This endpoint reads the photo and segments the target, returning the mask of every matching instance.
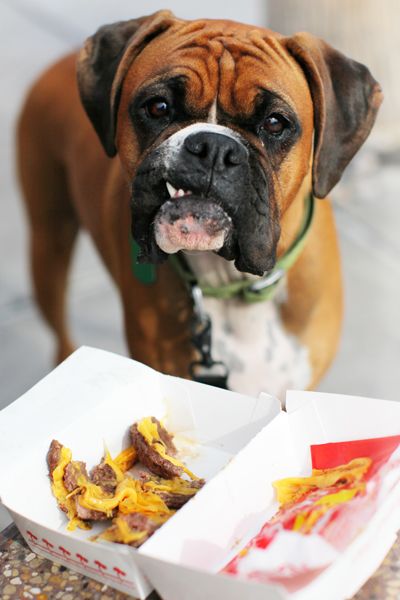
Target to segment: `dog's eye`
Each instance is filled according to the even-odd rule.
[[[168,102],[164,98],[159,97],[146,101],[145,108],[146,112],[149,117],[155,119],[159,119],[168,116],[170,111]]]
[[[289,128],[289,123],[287,119],[281,115],[277,113],[273,113],[266,118],[262,126],[262,128],[265,132],[269,134],[277,137],[281,135],[285,129]]]

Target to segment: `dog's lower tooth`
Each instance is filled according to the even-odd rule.
[[[177,197],[181,197],[185,195],[185,193],[183,189],[179,189],[176,193],[175,196]]]
[[[174,188],[170,182],[166,181],[166,186],[169,194],[171,198],[172,197],[176,196],[177,192],[176,188]]]

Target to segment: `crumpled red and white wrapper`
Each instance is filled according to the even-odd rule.
[[[310,447],[313,475],[308,478],[290,478],[274,484],[278,491],[278,499],[281,491],[281,506],[278,512],[223,570],[224,573],[259,582],[278,583],[292,593],[307,584],[332,563],[362,530],[380,505],[400,480],[400,435],[388,437],[315,445]],[[336,469],[338,473],[334,484],[324,475]],[[320,476],[319,482],[328,480],[328,485],[312,485],[316,477],[315,472]]]

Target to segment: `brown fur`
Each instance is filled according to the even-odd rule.
[[[312,144],[316,101],[319,113],[327,110],[321,82],[308,82],[296,53],[304,53],[304,36],[290,42],[270,31],[225,21],[187,22],[168,18],[159,35],[146,45],[137,50],[131,49],[122,59],[117,76],[121,88],[115,142],[119,156],[111,160],[106,156],[80,101],[76,80],[76,54],[66,57],[47,71],[35,84],[28,97],[19,122],[19,168],[30,225],[33,280],[37,301],[46,320],[58,339],[57,361],[65,358],[73,348],[65,321],[65,291],[71,253],[80,226],[89,232],[121,295],[128,347],[133,357],[165,372],[186,376],[192,351],[189,340],[190,302],[182,283],[167,263],[158,268],[157,282],[151,286],[142,285],[132,276],[129,251],[130,220],[129,187],[141,151],[127,111],[133,93],[146,81],[168,68],[189,78],[191,93],[188,100],[199,119],[204,120],[216,95],[219,109],[231,116],[250,113],[254,96],[265,83],[294,107],[302,123],[302,137],[280,166],[274,181],[275,196],[281,217],[282,233],[278,249],[280,255],[295,237],[301,220],[303,198],[312,185]],[[309,349],[313,372],[312,386],[316,385],[335,354],[342,317],[342,292],[338,247],[331,205],[326,199],[317,202],[315,222],[305,248],[288,277],[288,298],[282,309],[283,322]],[[81,55],[81,64],[91,49],[90,41]],[[366,126],[361,138],[365,139],[371,126]],[[321,156],[321,133],[317,149]],[[324,61],[320,48],[318,61]],[[316,178],[314,161],[314,187]]]

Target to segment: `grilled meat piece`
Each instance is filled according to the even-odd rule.
[[[74,461],[67,464],[64,470],[64,474],[63,479],[64,485],[68,492],[71,492],[77,488],[78,486],[77,478],[82,474],[87,480],[88,476],[85,463],[81,461]]]
[[[134,513],[128,514],[118,513],[118,515],[111,530],[115,532],[116,537],[115,541],[118,541],[118,529],[115,523],[117,519],[125,522],[132,533],[139,533],[143,532],[145,535],[138,540],[130,542],[129,545],[133,547],[138,547],[142,544],[160,527],[160,523],[157,523],[150,517],[140,513]]]
[[[92,482],[102,488],[105,493],[113,494],[117,486],[117,478],[115,473],[111,466],[103,462],[96,466],[92,469],[90,477]]]
[[[132,443],[137,452],[139,461],[153,473],[167,479],[181,476],[182,471],[182,467],[173,464],[166,458],[162,456],[152,447],[148,443],[141,433],[139,432],[137,422],[131,426],[130,431]],[[156,424],[159,437],[166,447],[167,453],[173,457],[176,453],[176,449],[172,441],[172,437],[162,426],[158,420],[152,417],[152,422]]]
[[[82,506],[79,501],[79,495],[76,495],[74,499],[75,499],[75,504],[77,517],[83,520],[103,521],[110,518],[106,513],[86,508]]]
[[[138,472],[139,480],[143,483],[144,487],[159,495],[169,509],[176,510],[180,508],[190,499],[196,494],[198,490],[202,488],[205,483],[205,479],[192,480],[194,481],[181,480],[181,482],[188,491],[188,487],[193,492],[186,493],[182,493],[178,491],[165,490],[165,487],[173,487],[174,481],[164,479],[155,477],[144,471]]]
[[[176,448],[173,442],[173,437],[168,432],[155,417],[151,417],[151,421],[157,425],[157,430],[160,438],[164,443],[167,449],[167,453],[172,456],[175,456],[177,452]]]
[[[49,474],[52,481],[53,481],[53,472],[57,466],[60,459],[61,451],[63,446],[56,440],[52,440],[47,455],[47,462],[49,470]]]
[[[146,531],[150,535],[160,526],[149,517],[143,514],[139,513],[135,513],[127,514],[119,513],[118,517],[126,522],[131,529],[141,531]]]
[[[193,490],[193,494],[184,494],[172,492],[158,492],[156,489],[152,490],[156,493],[158,493],[169,509],[177,510],[180,508],[194,496],[199,489],[204,485],[205,481],[203,480],[195,480],[188,483]]]

